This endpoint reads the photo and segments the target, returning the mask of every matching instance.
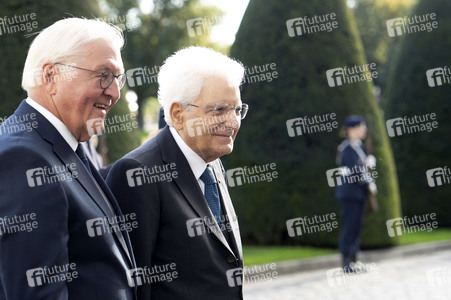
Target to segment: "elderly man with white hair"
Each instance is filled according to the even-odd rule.
[[[107,182],[115,195],[124,213],[136,214],[139,227],[130,233],[138,268],[130,274],[138,288],[138,299],[206,299],[225,300],[242,299],[243,267],[242,248],[237,218],[227,188],[223,167],[219,158],[232,152],[235,138],[248,109],[247,105],[241,102],[239,89],[244,73],[244,67],[235,60],[207,48],[190,47],[177,52],[166,60],[158,76],[159,87],[158,98],[164,109],[167,126],[154,138],[116,162],[108,176]]]
[[[129,284],[128,272],[136,267],[129,237],[123,223],[126,218],[122,213],[112,193],[92,163],[88,161],[81,144],[89,139],[92,126],[103,127],[103,120],[110,109],[118,100],[126,78],[120,52],[125,42],[120,30],[101,21],[75,18],[68,18],[57,22],[42,31],[32,42],[25,62],[22,85],[28,95],[11,117],[0,126],[0,200],[0,299],[136,299],[136,288]]]

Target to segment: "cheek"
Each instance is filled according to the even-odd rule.
[[[77,86],[74,87],[72,86],[66,88],[67,92],[63,97],[64,104],[67,110],[70,110],[74,112],[82,113],[87,110],[89,95],[85,92],[84,91],[77,88]]]

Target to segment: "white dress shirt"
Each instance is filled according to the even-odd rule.
[[[56,129],[73,150],[74,154],[79,144],[77,140],[70,131],[65,124],[44,107],[29,97],[26,100],[27,103],[34,108],[46,118]],[[99,185],[96,179],[91,176],[92,179],[95,184],[100,192],[101,192],[103,196],[105,201],[112,212],[114,213],[115,211],[110,201],[103,190]]]
[[[56,129],[73,150],[75,152],[77,148],[79,143],[64,123],[55,116],[49,111],[34,100],[32,98],[28,97],[26,100],[26,102],[44,116]]]
[[[195,152],[189,147],[174,128],[170,126],[169,129],[177,144],[187,160],[194,175],[197,181],[202,192],[205,193],[204,189],[205,185],[204,183],[200,178],[207,166],[207,163]]]

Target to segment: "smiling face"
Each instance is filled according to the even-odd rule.
[[[68,67],[62,68],[53,68],[53,70],[59,78],[64,78],[64,74],[58,74],[61,69],[76,75],[70,80],[59,80],[56,76],[50,93],[51,101],[48,101],[49,110],[64,123],[78,141],[87,141],[90,137],[87,126],[93,122],[89,120],[98,119],[104,120],[108,112],[120,97],[120,90],[117,79],[114,79],[111,85],[106,89],[100,88],[100,78],[101,74]],[[116,75],[120,74],[124,72],[123,65],[119,49],[113,49],[108,42],[101,40],[94,40],[86,44],[83,49],[82,55],[76,61],[65,63],[70,64],[74,63],[76,67],[78,67],[101,72],[110,70]],[[97,121],[95,124],[103,129],[103,122]]]
[[[171,116],[174,127],[179,133],[187,145],[201,157],[207,163],[232,152],[234,141],[240,127],[241,122],[241,118],[236,116],[233,110],[220,116],[215,112],[201,108],[192,106],[183,107],[176,102],[171,108]],[[199,96],[192,104],[203,107],[212,108],[216,106],[223,106],[234,107],[241,106],[241,102],[239,88],[231,83],[225,78],[221,77],[210,77],[204,80],[203,87]],[[203,128],[200,135],[196,130]],[[178,110],[180,113],[172,113]],[[195,125],[201,124],[201,127]]]

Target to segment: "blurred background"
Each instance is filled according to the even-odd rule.
[[[20,85],[23,67],[28,48],[36,33],[60,19],[71,17],[100,18],[123,29],[126,40],[122,55],[128,78],[119,102],[110,113],[109,117],[134,114],[138,125],[132,128],[126,124],[99,136],[98,151],[106,163],[112,163],[134,148],[138,147],[147,136],[158,129],[157,73],[165,59],[178,49],[192,45],[210,47],[242,62],[247,69],[241,92],[243,101],[250,106],[249,114],[243,122],[232,153],[222,159],[227,170],[275,163],[278,178],[251,183],[236,184],[229,188],[239,218],[247,265],[335,253],[338,241],[338,229],[294,236],[289,236],[286,221],[295,218],[320,216],[340,211],[332,188],[327,182],[326,171],[336,167],[335,158],[337,147],[342,139],[339,134],[343,120],[350,114],[361,114],[367,121],[369,132],[365,145],[376,158],[379,211],[366,216],[362,243],[365,249],[376,249],[430,241],[451,239],[451,172],[444,167],[450,166],[450,119],[451,95],[450,74],[445,67],[451,65],[451,1],[435,0],[331,0],[327,1],[213,0],[114,0],[43,1],[3,0],[0,4],[0,17],[28,16],[31,23],[14,29],[0,23],[0,89],[3,95],[0,104],[0,118],[9,116],[26,96]],[[438,229],[391,236],[387,233],[387,219],[435,213]],[[376,73],[370,80],[333,86],[328,82],[327,70],[363,65],[374,64]],[[320,116],[334,114],[338,126],[329,130],[291,135],[286,122],[295,118]],[[434,129],[410,133],[406,131],[391,136],[386,121],[398,118],[421,116],[435,113],[437,125]],[[321,16],[335,14],[336,27],[316,32],[301,32],[290,20],[302,17]],[[392,19],[417,16],[418,32],[397,32]],[[436,68],[443,70],[433,87],[428,81],[426,72]],[[432,187],[426,172],[432,169],[442,170]],[[418,16],[436,14],[437,27],[430,27],[433,20],[421,20]]]

